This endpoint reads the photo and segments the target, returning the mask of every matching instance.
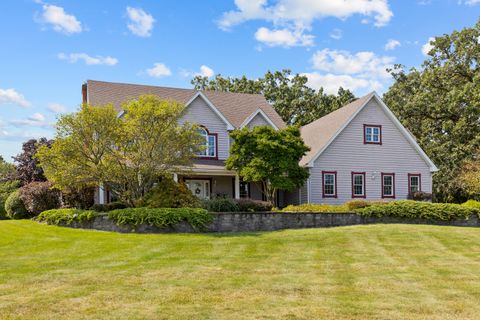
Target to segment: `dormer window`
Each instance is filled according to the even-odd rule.
[[[382,133],[381,126],[379,125],[369,125],[365,124],[364,127],[364,144],[382,144]]]
[[[217,134],[215,134],[209,133],[207,129],[201,126],[198,130],[199,133],[202,137],[204,139],[205,147],[199,154],[196,154],[200,157],[205,158],[212,158],[216,159],[217,157]]]

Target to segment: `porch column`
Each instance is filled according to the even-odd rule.
[[[177,184],[178,182],[178,175],[179,174],[175,173],[173,175],[173,179]]]
[[[238,173],[235,177],[235,193],[234,198],[236,199],[240,199],[240,179]]]
[[[105,200],[104,189],[103,184],[100,184],[99,187],[98,191],[99,193],[99,204],[105,204]]]

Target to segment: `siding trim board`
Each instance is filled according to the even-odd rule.
[[[352,194],[352,198],[366,198],[366,172],[351,172],[351,184]],[[363,176],[363,195],[355,195],[354,188],[354,177],[356,176]]]
[[[382,125],[376,125],[368,124],[364,124],[363,127],[363,132],[364,144],[369,144],[382,145]],[[379,130],[379,142],[369,141],[367,141],[366,136],[366,129],[367,127],[372,128],[378,128]],[[373,132],[372,133],[373,135]]]
[[[386,173],[382,172],[381,175],[381,191],[382,199],[388,198],[392,199],[395,199],[395,173]],[[384,192],[384,176],[392,176],[392,195],[385,195]]]

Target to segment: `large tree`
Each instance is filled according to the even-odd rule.
[[[97,106],[83,105],[77,113],[61,116],[57,124],[56,138],[51,148],[41,148],[37,156],[47,176],[60,190],[109,184],[121,199],[131,204],[152,188],[159,177],[169,175],[180,166],[189,166],[200,145],[200,138],[196,128],[188,123],[181,125],[177,122],[184,110],[183,104],[172,101],[164,101],[155,96],[147,95],[122,105],[124,113],[120,118],[113,105]]]
[[[0,182],[9,180],[13,179],[16,171],[16,167],[13,164],[6,162],[2,156],[0,156]]]
[[[458,179],[463,163],[472,159],[480,145],[480,47],[479,43],[480,35],[480,21],[474,27],[468,28],[435,38],[427,60],[423,64],[421,69],[413,68],[406,72],[402,66],[397,66],[392,72],[395,82],[384,96],[385,101],[402,122],[417,138],[419,143],[440,169],[434,176],[434,194],[437,201],[463,201],[467,195]]]
[[[23,152],[12,158],[16,164],[16,170],[15,179],[19,180],[23,184],[27,184],[31,182],[40,181],[47,181],[42,168],[38,164],[38,162],[35,156],[39,148],[43,146],[48,147],[52,144],[52,141],[44,137],[39,139],[31,139],[23,143],[22,147],[22,151]]]
[[[226,167],[237,171],[240,177],[247,182],[261,182],[268,201],[276,204],[276,196],[277,190],[286,190],[290,191],[303,185],[309,175],[307,169],[299,165],[299,162],[309,149],[302,140],[298,127],[291,126],[281,130],[276,130],[267,126],[259,126],[250,131],[248,128],[233,131],[231,134],[233,141],[230,151],[230,155],[226,162]]]
[[[192,83],[197,90],[210,90],[243,93],[262,93],[286,123],[291,124],[305,125],[329,113],[354,100],[355,96],[348,90],[340,88],[337,95],[325,94],[322,87],[317,91],[307,86],[308,80],[306,76],[298,74],[292,75],[290,70],[284,69],[285,70],[273,72],[269,71],[261,78],[253,80],[243,76],[239,78],[229,77],[224,77],[219,74],[213,79],[209,79],[206,77],[198,76],[193,79]]]

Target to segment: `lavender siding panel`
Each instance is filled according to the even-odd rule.
[[[406,199],[408,194],[408,173],[421,173],[421,191],[432,192],[432,177],[428,165],[403,135],[375,101],[370,101],[368,105],[361,111],[315,162],[311,170],[310,201],[314,203],[343,203],[352,199],[351,171],[366,172],[366,195],[369,200],[381,199],[381,173],[395,173],[395,187],[396,199]],[[322,170],[331,171],[337,171],[337,198],[322,198]],[[382,145],[364,144],[363,139],[363,124],[382,125]]]
[[[178,122],[182,124],[185,122],[196,123],[205,126],[210,133],[218,133],[218,158],[222,160],[227,159],[229,154],[229,136],[226,123],[206,104],[202,97],[197,97],[187,108],[184,114]]]
[[[251,129],[257,126],[266,125],[270,126],[270,125],[266,120],[261,114],[257,114],[247,125],[248,128]]]

